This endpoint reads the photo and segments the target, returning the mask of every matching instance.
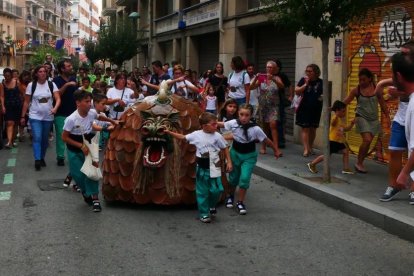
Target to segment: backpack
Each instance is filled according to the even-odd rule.
[[[244,70],[243,69],[242,79],[242,83],[244,86],[245,75],[248,73]],[[229,83],[233,75],[234,71],[230,73],[228,79],[228,81]]]
[[[32,102],[34,92],[35,92],[37,85],[37,81],[33,82],[32,81],[31,94],[30,102]],[[49,88],[52,96],[52,100],[54,101],[53,92],[53,82],[51,81],[47,81],[48,83]]]

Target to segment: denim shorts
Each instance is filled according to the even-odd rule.
[[[399,151],[403,151],[407,149],[407,142],[405,134],[405,127],[394,121],[392,123],[391,130],[391,134],[388,148],[391,150]]]

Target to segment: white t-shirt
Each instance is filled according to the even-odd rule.
[[[36,88],[34,92],[30,106],[29,113],[29,118],[31,119],[47,121],[54,121],[54,115],[50,113],[53,106],[53,102],[52,91],[51,93],[47,80],[44,84],[36,83]],[[32,86],[33,82],[30,82],[26,89],[26,95],[32,95]],[[53,82],[53,93],[58,92],[57,86]]]
[[[206,110],[216,110],[216,106],[217,98],[216,96],[208,96],[210,95],[206,96]]]
[[[235,87],[236,91],[234,92],[230,90],[229,95],[230,98],[235,99],[239,99],[244,98],[246,97],[245,84],[250,84],[250,78],[246,71],[241,71],[237,73],[236,72],[232,72],[229,76],[229,80],[228,80],[230,88],[231,87]],[[243,80],[243,76],[244,74],[244,78]]]
[[[220,149],[223,149],[227,147],[227,143],[223,137],[222,135],[217,132],[211,133],[207,133],[202,130],[198,130],[186,135],[186,140],[191,144],[196,146],[196,156],[198,157],[202,157],[202,154],[208,153],[210,151],[220,151]]]
[[[72,134],[77,135],[81,135],[89,133],[93,132],[92,131],[92,127],[93,123],[98,117],[96,110],[92,109],[90,109],[87,115],[88,116],[83,117],[79,114],[78,110],[74,111],[70,116],[66,118],[64,123],[63,130],[70,132]]]
[[[406,102],[401,102],[400,100],[397,112],[394,117],[393,120],[394,121],[401,125],[401,126],[405,126],[406,113],[408,105],[408,103]]]
[[[184,91],[184,95],[180,95],[186,98],[188,98],[189,90],[188,92],[189,88],[187,87],[191,87],[196,88],[192,83],[187,80],[183,80],[185,81],[177,82],[171,86],[171,89],[170,89],[173,94],[176,94],[176,87],[179,91],[181,86],[182,88],[183,93]],[[192,93],[192,90],[191,91]]]
[[[109,113],[109,117],[113,119],[119,119],[125,111],[127,107],[129,105],[134,103],[136,99],[131,97],[134,93],[132,89],[126,87],[124,92],[123,94],[123,89],[121,90],[117,89],[115,87],[108,89],[107,95],[108,99],[114,99],[121,98],[122,95],[122,101],[126,102],[126,107],[124,107],[124,111],[122,112],[118,112],[114,111],[114,107],[119,105],[116,103],[110,106]]]
[[[226,130],[232,131],[233,135],[233,139],[238,142],[241,143],[247,143],[255,141],[259,141],[260,142],[264,141],[267,137],[265,133],[263,131],[259,126],[254,126],[249,128],[247,132],[248,136],[247,140],[244,134],[244,131],[241,126],[236,122],[238,121],[234,119],[223,123]]]

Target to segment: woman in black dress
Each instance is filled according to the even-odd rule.
[[[208,78],[207,84],[204,91],[209,91],[209,85],[213,86],[214,90],[216,91],[216,95],[218,104],[218,110],[221,110],[222,106],[224,105],[226,93],[226,88],[228,84],[228,80],[226,76],[223,75],[223,63],[221,62],[217,62],[219,63],[216,63],[215,67],[212,73]]]
[[[303,97],[296,112],[296,124],[302,128],[301,133],[302,142],[304,147],[303,157],[308,157],[312,152],[313,145],[316,135],[316,130],[319,126],[322,109],[322,102],[323,84],[322,79],[319,78],[321,72],[319,68],[316,64],[311,64],[306,67],[306,76],[300,80],[295,88],[295,93]]]
[[[20,116],[22,108],[22,96],[20,91],[19,86],[18,80],[12,77],[12,70],[9,68],[5,68],[3,72],[4,76],[4,80],[0,85],[0,99],[2,108],[2,112],[4,115],[4,121],[6,122],[7,144],[4,146],[9,149],[13,147],[14,140],[16,136],[18,123],[20,120]]]

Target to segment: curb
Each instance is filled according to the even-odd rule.
[[[414,218],[399,214],[386,208],[382,207],[376,205],[333,189],[322,184],[315,183],[306,179],[293,175],[277,168],[271,167],[258,160],[255,168],[254,173],[270,181],[274,181],[276,184],[302,194],[320,202],[330,207],[341,211],[364,221],[384,230],[389,233],[398,236],[403,239],[414,242]]]

